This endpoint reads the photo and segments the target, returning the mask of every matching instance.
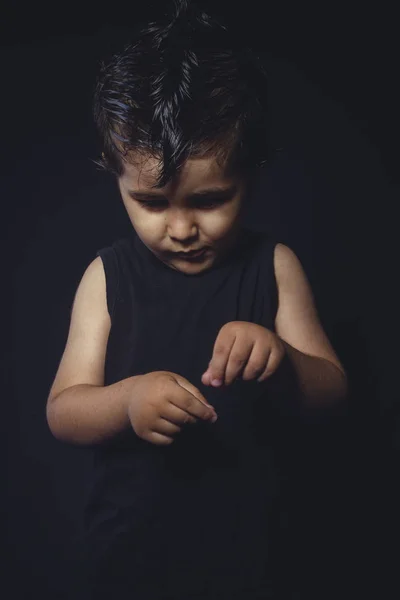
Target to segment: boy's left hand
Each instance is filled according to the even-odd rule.
[[[212,358],[206,371],[202,376],[201,380],[204,385],[230,385],[242,371],[243,380],[250,380],[258,378],[257,381],[262,382],[275,372],[285,354],[285,348],[280,338],[273,332],[259,325],[250,322],[240,321],[233,321],[225,324],[220,330],[215,343]]]

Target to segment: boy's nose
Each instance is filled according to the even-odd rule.
[[[191,241],[194,241],[197,237],[197,226],[192,218],[188,215],[177,215],[169,217],[168,227],[168,231],[170,238],[181,243],[185,243],[185,245],[189,245]]]

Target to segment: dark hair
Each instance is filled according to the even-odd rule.
[[[94,94],[94,118],[103,143],[102,157],[96,164],[117,176],[123,173],[123,159],[129,154],[148,155],[161,159],[157,188],[165,186],[180,168],[187,158],[212,155],[230,173],[248,174],[252,169],[268,162],[271,154],[268,137],[267,82],[266,73],[257,55],[247,48],[238,48],[238,42],[227,28],[186,0],[174,0],[172,14],[137,31],[133,41],[119,54],[113,56],[108,64],[102,63]]]

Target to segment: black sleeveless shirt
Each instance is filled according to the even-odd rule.
[[[225,389],[203,386],[201,377],[211,359],[217,334],[224,324],[231,321],[247,321],[259,324],[273,331],[278,302],[273,259],[276,242],[267,234],[243,229],[241,238],[232,254],[212,270],[196,275],[187,275],[165,265],[146,247],[135,232],[98,251],[105,269],[108,307],[112,323],[106,352],[105,386],[134,375],[161,370],[173,371],[188,379],[216,409],[218,420],[214,423],[202,421],[184,426],[170,446],[159,446],[143,440],[130,428],[107,442],[93,447],[93,465],[85,514],[86,541],[93,572],[93,597],[153,599],[270,598],[271,576],[271,530],[272,511],[278,490],[273,461],[272,434],[276,417],[268,380],[264,383],[237,381]]]

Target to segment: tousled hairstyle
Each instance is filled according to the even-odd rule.
[[[227,27],[197,8],[195,4],[187,0],[174,0],[169,13],[158,21],[138,29],[133,39],[122,52],[113,56],[108,63],[102,62],[94,93],[94,117],[103,148],[101,159],[93,162],[118,177],[124,173],[124,161],[134,162],[137,157],[150,155],[160,160],[160,169],[155,188],[164,187],[176,174],[188,158],[211,156],[229,173],[245,177],[256,168],[266,164],[274,152],[269,143],[269,112],[267,108],[267,76],[258,56],[248,48],[239,47],[240,42]]]

